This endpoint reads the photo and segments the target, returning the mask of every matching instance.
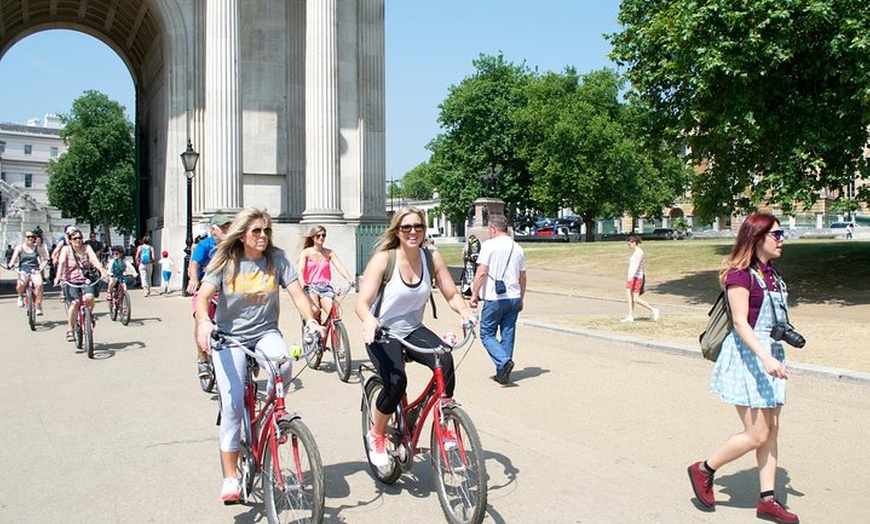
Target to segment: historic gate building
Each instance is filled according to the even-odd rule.
[[[294,256],[299,234],[317,222],[329,227],[331,244],[339,248],[346,265],[359,268],[367,249],[358,240],[360,230],[385,221],[384,0],[0,0],[0,59],[19,39],[49,29],[69,29],[89,34],[111,47],[127,65],[136,89],[135,121],[139,187],[137,198],[141,232],[150,232],[157,246],[180,256],[184,247],[187,210],[185,174],[179,157],[190,140],[201,156],[193,180],[193,215],[196,222],[205,221],[212,213],[250,206],[265,208],[277,219],[276,242]]]

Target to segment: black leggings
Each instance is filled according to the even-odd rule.
[[[388,414],[394,413],[406,390],[407,384],[407,378],[403,356],[403,347],[398,340],[389,339],[386,343],[375,342],[366,346],[367,353],[374,364],[385,386],[376,399],[376,407],[381,413]],[[426,348],[444,344],[440,337],[422,325],[406,337],[406,341],[417,346]],[[447,353],[440,356],[445,382],[445,392],[447,397],[452,397],[455,385],[454,362],[451,353]],[[423,354],[406,348],[410,359],[434,370],[435,362],[435,356],[431,354]]]

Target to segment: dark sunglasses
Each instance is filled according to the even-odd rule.
[[[779,241],[783,239],[785,234],[784,230],[774,230],[776,231],[771,231],[767,233],[772,236],[776,239],[775,240]]]
[[[322,234],[317,234],[316,233],[315,238],[326,238],[326,234],[324,233]]]
[[[34,239],[37,237],[34,235],[26,235],[25,238],[30,239]]]
[[[268,227],[264,228],[258,228],[260,227],[252,229],[249,232],[256,236],[260,236],[264,234],[267,236],[271,236],[272,232],[272,228]]]
[[[409,233],[412,229],[416,232],[420,232],[424,231],[425,227],[423,224],[418,223],[416,224],[407,224],[401,225],[397,228],[404,233]]]

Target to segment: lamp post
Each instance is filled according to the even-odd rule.
[[[188,296],[187,287],[189,282],[188,269],[190,261],[191,251],[193,241],[192,232],[192,180],[195,175],[195,170],[199,155],[192,147],[191,139],[188,139],[186,150],[180,155],[183,166],[186,179],[186,199],[187,203],[186,222],[185,256],[183,264],[182,291],[183,296]]]

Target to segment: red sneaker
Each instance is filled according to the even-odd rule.
[[[701,470],[702,462],[696,462],[687,468],[688,473],[692,486],[694,492],[697,498],[702,505],[708,508],[713,508],[715,505],[715,499],[713,491],[713,476],[706,473]]]
[[[795,524],[799,523],[799,519],[797,515],[786,510],[779,502],[774,499],[766,501],[759,501],[757,507],[757,518],[783,524]]]

